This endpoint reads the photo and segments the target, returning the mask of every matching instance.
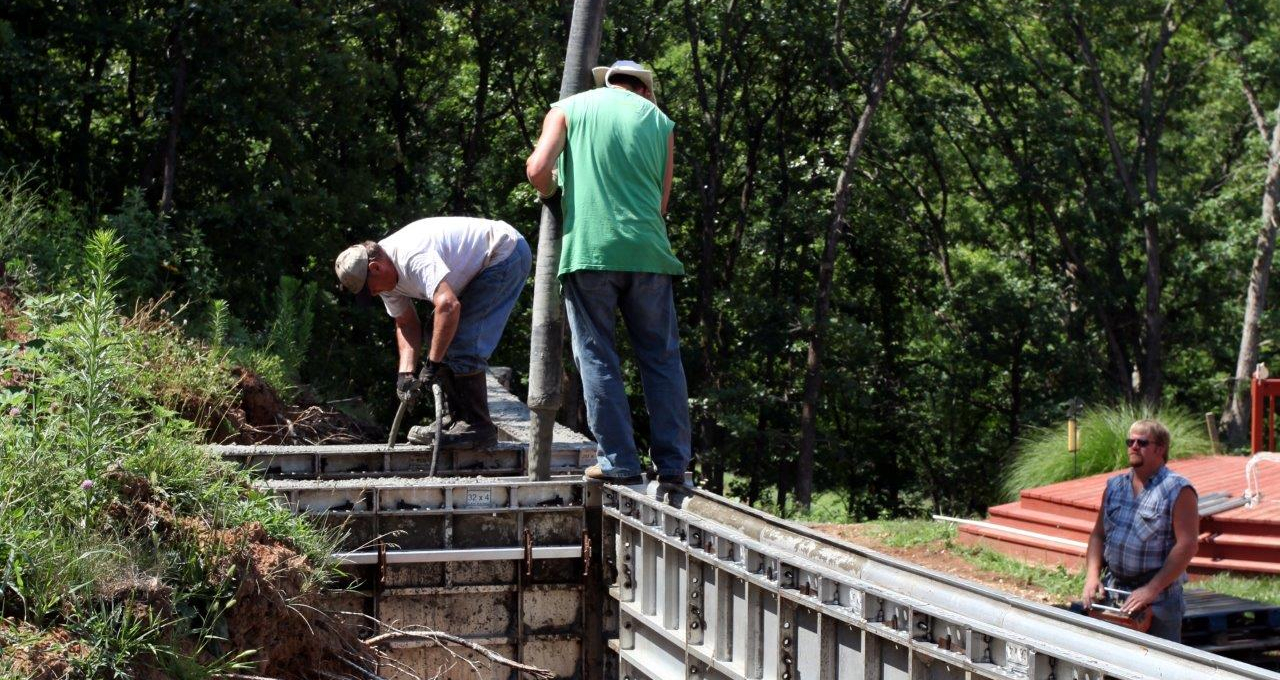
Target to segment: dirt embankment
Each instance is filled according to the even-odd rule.
[[[112,472],[110,481],[119,488],[121,499],[108,507],[108,514],[122,526],[134,531],[154,532],[163,539],[179,540],[196,545],[207,561],[206,578],[209,584],[234,583],[234,603],[224,615],[231,649],[256,651],[251,659],[257,662],[255,674],[275,678],[349,677],[354,665],[371,670],[372,654],[351,629],[317,607],[316,594],[307,588],[312,567],[294,547],[274,538],[257,522],[230,528],[213,528],[199,520],[175,516],[168,504],[156,497],[146,479],[123,472]],[[166,611],[171,605],[161,593],[147,592],[140,598],[136,594],[130,599],[143,601],[153,610]]]
[[[311,566],[294,547],[271,537],[259,523],[216,528],[199,519],[177,515],[144,477],[118,469],[107,472],[98,483],[113,490],[114,499],[106,509],[108,530],[126,539],[131,536],[196,546],[210,590],[231,583],[233,603],[225,612],[214,610],[212,601],[202,617],[222,616],[228,642],[220,648],[196,651],[188,639],[167,641],[206,661],[239,650],[253,650],[251,674],[284,680],[330,677],[366,677],[358,669],[372,670],[374,654],[351,629],[317,607],[318,599],[311,589]],[[182,406],[184,414],[205,427],[215,441],[249,443],[333,443],[376,440],[380,432],[374,427],[318,403],[290,404],[251,370],[236,368],[237,394],[232,403],[221,406],[192,400]],[[76,675],[94,653],[88,640],[77,637],[69,623],[75,618],[70,611],[55,615],[53,624],[43,629],[17,619],[0,619],[0,676],[47,680],[62,680]],[[105,607],[129,607],[139,620],[174,621],[179,617],[171,588],[155,576],[123,574],[110,582],[98,584],[90,600]],[[0,340],[19,343],[19,350],[31,340],[19,297],[0,266]],[[130,673],[139,680],[171,680],[157,660],[142,656]],[[0,387],[21,387],[33,378],[23,373],[0,373]]]
[[[232,372],[237,379],[235,400],[227,406],[189,401],[182,408],[183,416],[206,428],[211,443],[236,444],[276,444],[299,445],[367,443],[385,440],[386,431],[382,427],[360,420],[329,406],[319,403],[305,391],[294,404],[283,400],[277,390],[252,371],[243,367],[235,367]]]
[[[231,584],[234,603],[223,613],[213,601],[201,617],[223,616],[228,644],[223,648],[189,652],[204,661],[237,650],[256,650],[246,661],[253,662],[252,675],[287,680],[332,677],[363,677],[355,669],[374,670],[374,653],[360,640],[355,631],[317,607],[318,599],[308,586],[312,567],[292,546],[271,537],[260,524],[250,523],[231,528],[213,528],[201,520],[176,515],[168,503],[157,497],[147,479],[116,469],[105,474],[102,483],[115,489],[117,497],[106,509],[107,517],[124,536],[153,535],[161,542],[180,542],[197,547],[209,587]],[[58,624],[41,631],[24,622],[0,619],[0,670],[15,676],[35,680],[61,680],[72,677],[92,652],[88,644]],[[98,587],[92,598],[103,605],[132,608],[136,620],[171,621],[178,617],[171,589],[155,577],[124,575]],[[143,680],[172,680],[157,660],[143,655],[135,664],[131,676]],[[190,640],[168,640],[180,649],[190,648]],[[72,620],[69,611],[59,618]]]

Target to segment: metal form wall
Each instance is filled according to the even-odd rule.
[[[363,613],[371,619],[352,619],[367,635],[387,631],[371,629],[373,619],[404,630],[418,626],[459,636],[515,660],[551,670],[563,678],[583,678],[585,667],[601,665],[597,655],[589,655],[584,642],[593,638],[585,623],[599,620],[600,585],[588,575],[593,562],[586,507],[592,493],[578,477],[533,483],[520,478],[420,478],[389,478],[349,480],[267,480],[260,485],[299,512],[316,515],[322,523],[348,532],[342,553],[335,557],[349,566],[350,588],[331,591],[325,604],[330,611]],[[408,677],[394,665],[399,664],[420,676],[474,680],[517,680],[513,670],[486,662],[466,649],[422,641],[393,642],[388,652],[395,662],[378,670],[386,678]],[[594,505],[599,506],[597,485]]]
[[[720,679],[839,680],[956,680],[978,678],[1013,680],[1143,680],[1280,679],[1280,675],[1065,612],[1014,598],[840,542],[707,493],[690,490],[688,495],[661,500],[631,487],[606,487],[604,494],[603,576],[612,582],[605,611],[609,647],[616,654],[607,675],[625,680]]]
[[[210,451],[268,478],[291,479],[354,479],[381,476],[426,476],[430,470],[432,446],[401,444],[393,449],[373,444],[299,446],[271,445],[211,445]],[[521,442],[501,442],[493,447],[481,450],[442,450],[435,470],[442,475],[518,476],[524,474],[529,446]],[[576,472],[595,462],[595,443],[556,442],[551,451],[550,469],[558,475]]]

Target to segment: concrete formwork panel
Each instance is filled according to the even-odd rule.
[[[582,630],[582,593],[579,587],[547,586],[529,586],[524,589],[522,605],[524,630],[533,633],[569,633]]]
[[[481,514],[454,515],[453,520],[453,548],[479,548],[500,547],[521,545],[518,517],[513,513],[487,513]]]
[[[477,642],[499,653],[550,670],[565,678],[584,678],[584,634],[587,606],[584,584],[589,561],[582,558],[587,524],[583,487],[579,478],[532,482],[521,479],[472,477],[436,479],[389,478],[372,480],[272,480],[264,486],[298,511],[318,514],[324,522],[341,523],[351,532],[345,546],[352,553],[342,554],[355,589],[330,598],[335,606],[376,617],[389,627],[434,629]],[[514,672],[486,661],[476,663],[480,675],[452,653],[476,660],[468,651],[433,643],[399,641],[386,650],[396,662],[422,676],[515,678]],[[408,677],[389,666],[382,668],[386,677]]]
[[[512,584],[518,583],[517,571],[518,563],[511,561],[459,561],[445,563],[445,574],[447,585]]]
[[[560,678],[582,678],[582,641],[575,637],[564,639],[548,637],[525,640],[523,662],[553,672]]]
[[[516,676],[511,669],[494,663],[475,652],[465,648],[451,645],[443,646],[432,644],[398,644],[387,650],[393,658],[423,678],[438,678],[442,680],[515,680]],[[513,658],[516,646],[491,641],[477,640],[493,651],[508,658]],[[413,676],[398,670],[390,665],[383,665],[378,672],[389,680],[409,680]]]
[[[377,532],[374,537],[380,536],[390,549],[412,550],[444,549],[449,547],[449,528],[447,516],[439,515],[424,516],[406,513],[381,513],[377,519]],[[376,548],[375,544],[366,549]]]
[[[440,587],[445,585],[445,573],[449,564],[444,562],[421,564],[398,564],[386,565],[383,571],[382,581],[383,587],[392,588]]]

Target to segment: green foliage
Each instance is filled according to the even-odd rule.
[[[1273,605],[1280,605],[1280,578],[1273,576],[1249,576],[1226,573],[1217,573],[1203,580],[1196,580],[1190,583],[1188,587],[1193,588],[1200,588],[1214,592],[1266,603]]]
[[[209,325],[209,340],[211,351],[216,352],[220,350],[227,339],[229,327],[229,308],[226,300],[216,299],[211,302],[211,309]]]
[[[88,644],[88,655],[76,662],[84,678],[131,678],[133,662],[146,658],[167,667],[186,667],[183,677],[203,677],[237,667],[240,659],[213,654],[198,662],[189,654],[217,640],[217,624],[235,582],[211,577],[219,554],[195,535],[150,533],[117,523],[107,508],[136,500],[125,489],[145,484],[153,501],[217,530],[259,521],[269,533],[298,547],[319,567],[312,578],[327,579],[335,538],[267,498],[250,491],[247,476],[202,450],[198,428],[178,412],[192,404],[213,404],[230,398],[229,366],[221,355],[207,353],[153,307],[127,318],[120,314],[114,286],[124,255],[123,242],[109,231],[93,233],[85,248],[83,276],[68,291],[27,300],[33,340],[0,343],[0,375],[22,378],[3,382],[5,410],[0,416],[0,613],[40,627],[59,624]],[[166,588],[173,613],[149,612],[117,597],[153,580]]]
[[[999,476],[1030,429],[1061,420],[1058,405],[1076,396],[1094,404],[1133,399],[1134,371],[1164,399],[1200,413],[1221,407],[1233,366],[1259,219],[1268,137],[1256,131],[1239,85],[1248,82],[1265,112],[1280,98],[1280,28],[1268,3],[1250,0],[1179,15],[1172,41],[1155,54],[1163,3],[1077,2],[1070,13],[1026,0],[982,0],[917,9],[852,178],[850,205],[838,234],[817,424],[815,487],[835,491],[850,518],[974,513],[1003,497]],[[242,2],[83,4],[31,0],[0,16],[0,72],[5,74],[0,134],[0,173],[42,195],[21,209],[23,228],[0,228],[0,257],[10,273],[60,287],[91,230],[113,226],[127,243],[119,293],[124,305],[169,294],[167,311],[227,302],[210,342],[278,386],[301,379],[328,397],[361,397],[375,416],[390,417],[384,382],[395,371],[389,321],[379,310],[351,310],[334,290],[330,261],[341,248],[430,214],[469,214],[504,219],[532,238],[539,212],[520,165],[557,90],[569,15],[566,3],[517,1],[468,7],[447,3]],[[790,506],[821,252],[845,153],[893,16],[891,4],[849,0],[837,32],[835,0],[675,3],[617,0],[602,31],[601,59],[638,58],[658,71],[658,103],[676,123],[676,160],[668,223],[669,240],[688,271],[676,290],[699,467],[714,487],[726,472],[743,475],[742,498]],[[522,370],[529,362],[529,297],[525,293],[491,362]],[[1165,320],[1159,347],[1147,347],[1148,225],[1160,244],[1158,317]],[[648,436],[639,379],[627,371],[639,438]],[[173,97],[177,64],[191,66],[184,100]],[[1260,358],[1275,365],[1280,344],[1264,340]],[[1090,67],[1077,36],[1088,38],[1099,61]],[[1280,321],[1280,308],[1262,318],[1263,336]],[[1104,120],[1097,86],[1105,87],[1111,115]],[[171,126],[176,134],[175,165],[167,164]]]
[[[1034,586],[1046,590],[1055,601],[1068,602],[1079,598],[1083,590],[1084,580],[1082,573],[1068,571],[1062,566],[1051,568],[1028,564],[987,548],[949,544],[947,549],[956,551],[977,568],[1005,575],[1009,580]]]
[[[276,384],[287,385],[297,384],[300,380],[301,371],[309,356],[308,351],[314,323],[314,305],[318,285],[314,282],[305,283],[291,276],[281,276],[277,289],[275,314],[271,324],[267,342],[267,350],[280,358],[280,368],[287,380]]]
[[[1111,407],[1095,407],[1087,409],[1079,420],[1079,454],[1073,457],[1067,449],[1065,426],[1038,428],[1020,443],[1016,458],[1004,479],[1005,498],[1012,500],[1023,490],[1070,479],[1123,469],[1128,465],[1127,449],[1124,443],[1133,422],[1140,419],[1156,418],[1169,429],[1171,437],[1169,456],[1171,460],[1210,453],[1211,447],[1203,420],[1175,408],[1155,409],[1148,407],[1123,405]]]
[[[30,174],[19,173],[16,169],[10,168],[0,174],[0,253],[6,259],[17,252],[16,248],[22,235],[33,231],[41,206]]]

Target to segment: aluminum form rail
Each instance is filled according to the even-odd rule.
[[[321,479],[349,479],[379,476],[427,476],[430,469],[432,446],[401,444],[390,448],[380,444],[349,444],[342,445],[209,445],[206,450],[272,478]],[[491,448],[470,450],[442,450],[437,467],[438,476],[462,475],[517,476],[525,474],[529,445],[521,442],[500,442]],[[551,468],[556,473],[579,471],[595,462],[595,443],[556,443],[552,451]]]
[[[606,522],[604,560],[617,575],[610,594],[617,607],[610,627],[618,637],[609,644],[618,653],[618,678],[805,679],[927,680],[961,678],[997,678],[1005,680],[1135,680],[1280,679],[1280,674],[1003,594],[857,547],[705,492],[692,490],[668,504],[631,488],[609,486],[603,499]]]
[[[579,478],[564,478],[543,482],[530,482],[523,479],[475,477],[469,478],[376,478],[356,480],[264,480],[257,488],[276,496],[297,512],[318,516],[332,525],[343,524],[350,533],[343,550],[333,557],[345,564],[402,564],[467,561],[563,559],[582,556],[584,523],[583,483]]]
[[[423,564],[445,562],[517,561],[527,558],[531,560],[579,558],[583,555],[583,549],[581,545],[532,546],[528,551],[521,547],[420,550],[390,550],[380,554],[376,552],[342,552],[332,555],[340,564],[359,565],[398,564]]]

